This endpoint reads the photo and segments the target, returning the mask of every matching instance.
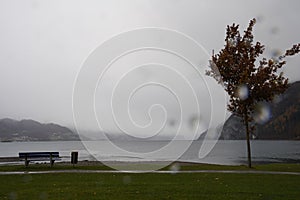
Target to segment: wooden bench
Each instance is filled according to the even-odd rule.
[[[30,161],[50,161],[51,168],[56,160],[60,160],[59,153],[60,152],[19,152],[19,159],[23,161],[23,160],[25,161],[25,165],[26,167],[28,166]]]

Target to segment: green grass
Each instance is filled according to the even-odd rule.
[[[97,165],[86,166],[84,165],[75,165],[75,167],[71,166],[73,165],[55,164],[52,168],[49,163],[47,164],[31,164],[27,167],[26,167],[23,165],[8,165],[0,166],[0,172],[3,171],[39,171],[58,170],[112,170],[112,169],[106,166],[101,164]]]
[[[197,164],[186,165],[180,166],[180,169],[183,170],[249,170],[268,171],[274,171],[293,172],[300,172],[300,163],[291,164],[285,163],[274,163],[272,164],[255,165],[250,169],[244,165],[235,166],[227,165],[219,165],[205,164],[201,164],[195,165]],[[164,169],[168,169],[168,166],[167,168]]]
[[[283,163],[280,163],[276,164],[272,164],[258,165],[254,167],[256,170],[269,171],[278,171],[295,172],[300,172],[300,163],[290,164]]]
[[[0,199],[141,199],[145,200],[150,199],[212,199],[217,200],[236,199],[240,200],[255,199],[265,200],[270,199],[274,200],[279,199],[299,199],[300,195],[300,176],[284,175],[241,174],[207,174],[203,173],[189,174],[74,174],[63,174],[35,174],[13,175],[1,175],[0,182]]]

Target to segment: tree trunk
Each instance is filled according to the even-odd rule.
[[[246,132],[247,146],[248,163],[248,165],[249,169],[250,168],[252,167],[251,160],[251,154],[250,139],[250,134],[249,125],[248,118],[248,114],[246,113],[244,117],[245,124],[246,128]]]

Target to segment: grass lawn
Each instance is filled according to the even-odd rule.
[[[300,177],[291,175],[273,175],[251,174],[207,174],[203,173],[187,174],[89,174],[35,174],[13,175],[0,175],[0,199],[216,199],[236,199],[240,200],[253,199],[299,199],[300,195]]]
[[[249,174],[194,173],[188,174],[152,174],[148,173],[138,174],[128,174],[124,173],[118,174],[105,174],[93,173],[89,174],[79,173],[62,173],[58,174],[33,174],[11,175],[0,175],[0,199],[223,199],[265,199],[299,199],[300,195],[300,176],[294,175]],[[109,168],[96,162],[91,165],[77,165],[74,169],[71,165],[56,163],[52,169],[48,164],[31,164],[27,169],[22,165],[0,166],[0,171],[31,171],[80,169],[87,170],[109,170]],[[177,168],[181,170],[249,170],[246,166],[229,166],[202,164],[196,164],[176,163]],[[282,171],[289,171],[300,172],[300,164],[268,164],[266,165],[258,165],[250,170]],[[170,166],[162,170],[170,170]]]

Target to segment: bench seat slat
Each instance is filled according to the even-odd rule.
[[[59,157],[59,152],[20,152],[19,154],[19,158],[26,158],[24,157],[30,158],[45,157],[51,158],[50,157],[50,156],[54,157],[52,158]]]
[[[42,157],[38,157],[36,158],[29,158],[26,160],[33,161],[49,161],[50,160],[49,156],[48,158]],[[61,158],[52,158],[52,160],[59,161],[57,160],[61,160]],[[24,161],[26,159],[24,158],[20,158],[20,161]]]

